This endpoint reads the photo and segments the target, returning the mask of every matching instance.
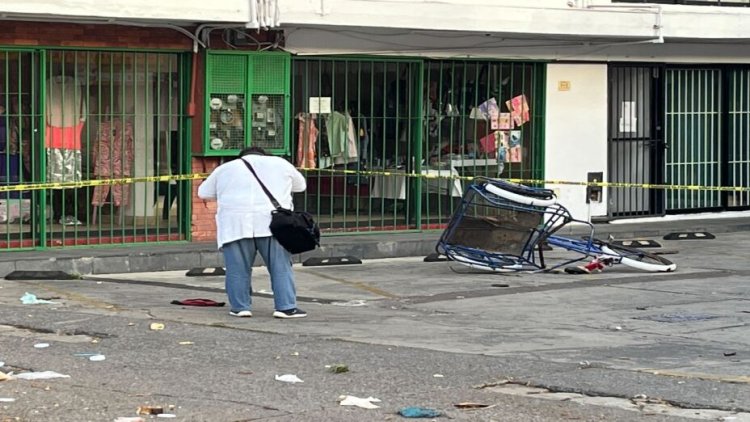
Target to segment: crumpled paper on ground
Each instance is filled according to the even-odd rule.
[[[286,374],[284,375],[276,375],[275,378],[278,381],[286,382],[291,383],[300,383],[305,382],[299,378],[295,375],[291,374]]]
[[[43,371],[41,372],[30,372],[15,374],[13,376],[14,378],[28,380],[36,380],[58,378],[70,378],[70,375],[66,375],[62,374],[52,371]]]
[[[343,395],[339,397],[339,401],[341,406],[355,406],[366,409],[376,409],[380,407],[372,403],[377,402],[381,402],[381,400],[373,397],[361,398],[353,396],[347,395]]]
[[[20,301],[24,304],[60,304],[60,302],[55,302],[47,300],[39,299],[33,294],[28,292],[24,292],[26,293],[20,298]]]

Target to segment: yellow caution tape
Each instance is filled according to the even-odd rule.
[[[675,190],[716,191],[743,192],[750,192],[750,187],[746,186],[718,186],[684,185],[650,184],[639,183],[617,182],[582,182],[555,180],[510,178],[503,178],[503,180],[515,183],[529,184],[538,185],[542,184],[553,185],[571,185],[605,187],[654,189]],[[311,172],[326,173],[331,173],[373,176],[393,176],[426,179],[454,179],[471,181],[478,177],[451,175],[441,175],[442,172],[449,173],[448,169],[438,170],[438,174],[429,174],[380,171],[367,171],[347,170],[325,169],[311,169],[301,168],[300,170]]]
[[[75,182],[44,182],[36,183],[16,184],[4,186],[0,186],[0,192],[15,191],[24,191],[48,189],[68,189],[95,186],[99,186],[129,184],[144,182],[162,182],[186,180],[197,180],[204,179],[209,175],[204,173],[197,173],[193,174],[156,176],[131,177],[107,179],[94,179]]]
[[[94,186],[99,186],[129,184],[145,182],[163,182],[193,180],[201,180],[208,177],[208,173],[194,173],[192,174],[133,177],[106,179],[96,179],[74,182],[48,182],[17,184],[0,186],[0,192],[41,190],[46,189],[67,189]],[[537,185],[567,185],[620,188],[630,188],[676,190],[746,192],[750,192],[750,186],[713,186],[691,185],[676,185],[618,182],[581,182],[557,180],[510,178],[502,179],[514,183]],[[420,179],[453,179],[473,181],[476,177],[452,175],[447,175],[448,169],[439,170],[434,174],[425,174],[413,172],[356,170],[330,169],[300,168],[302,172],[313,172],[327,174],[391,177],[406,177]]]

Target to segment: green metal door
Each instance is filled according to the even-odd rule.
[[[728,92],[727,99],[728,106],[727,127],[727,155],[726,176],[727,186],[746,188],[750,186],[750,69],[729,69],[727,77]],[[741,208],[750,206],[750,192],[727,192],[726,206],[732,208]]]
[[[669,185],[720,186],[722,181],[722,172],[721,168],[723,153],[721,140],[724,135],[722,124],[722,73],[720,69],[702,68],[670,68],[666,70],[665,85],[665,136],[667,148],[665,164],[665,183]],[[720,192],[711,190],[691,189],[675,189],[666,191],[666,210],[671,212],[718,208],[722,205]]]

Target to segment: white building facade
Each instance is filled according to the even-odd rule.
[[[526,0],[270,0],[160,1],[126,0],[110,4],[86,1],[47,2],[6,0],[0,4],[0,20],[17,30],[0,35],[0,72],[5,72],[0,94],[15,127],[29,136],[18,157],[4,157],[0,184],[7,210],[13,202],[36,210],[39,219],[56,201],[45,188],[22,191],[11,186],[50,182],[47,166],[23,164],[24,151],[41,163],[46,145],[43,100],[51,72],[68,72],[87,95],[83,179],[101,177],[101,171],[85,167],[86,157],[99,149],[96,128],[116,117],[133,125],[132,165],[127,176],[143,177],[132,184],[128,203],[111,196],[92,202],[93,192],[77,193],[73,207],[82,226],[65,227],[53,221],[32,227],[14,221],[6,210],[5,248],[84,244],[206,240],[214,236],[211,212],[193,196],[191,178],[158,178],[207,172],[247,145],[259,145],[286,157],[306,173],[310,190],[294,201],[317,215],[324,233],[438,229],[444,225],[472,176],[500,177],[551,187],[577,218],[612,219],[749,208],[750,152],[750,0],[677,1]],[[647,185],[678,186],[654,189]]]

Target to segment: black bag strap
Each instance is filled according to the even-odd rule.
[[[274,207],[278,210],[283,209],[279,203],[267,188],[258,176],[251,164],[247,162],[244,158],[239,158],[253,174],[265,193],[268,197]]]

